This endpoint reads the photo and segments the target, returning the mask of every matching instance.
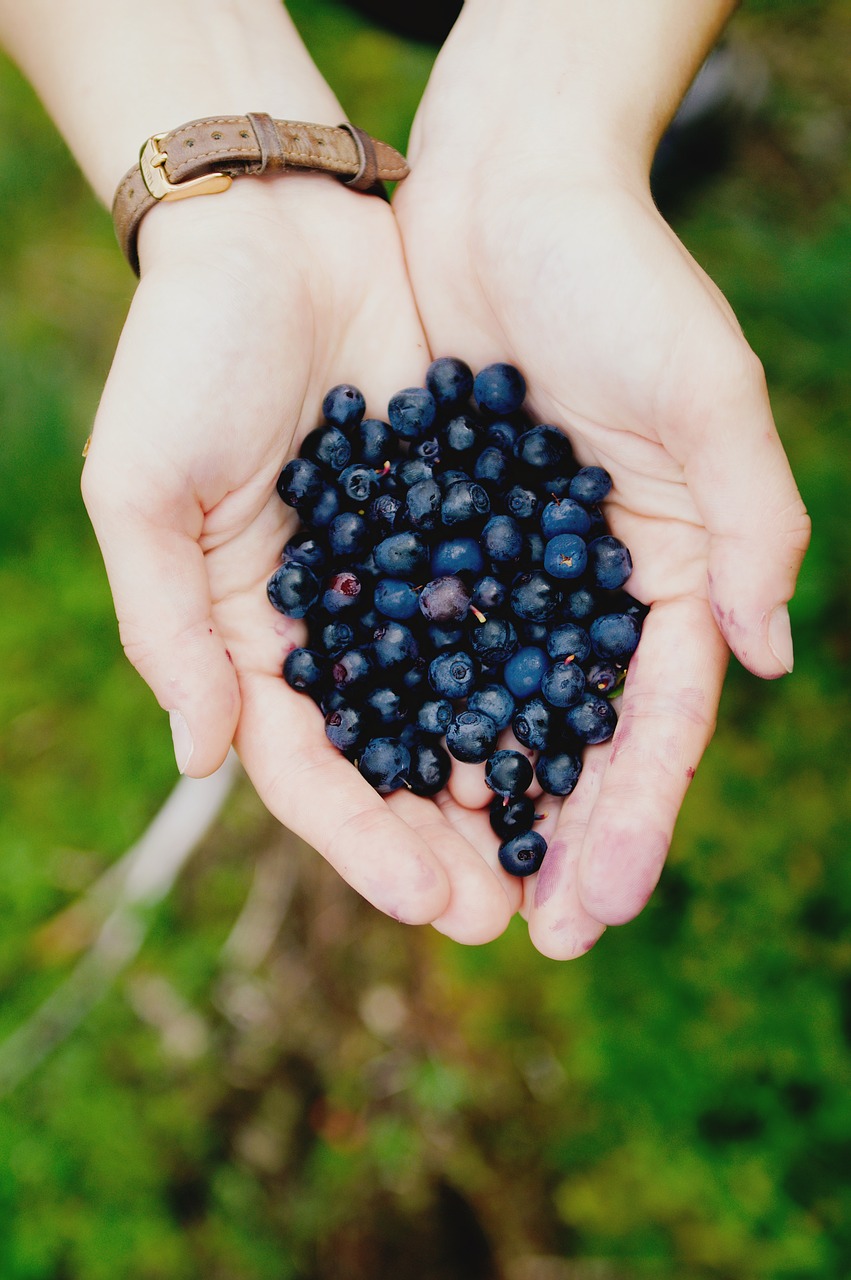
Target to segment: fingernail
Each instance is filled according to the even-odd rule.
[[[790,618],[788,607],[784,604],[776,607],[773,611],[769,619],[767,640],[770,650],[788,673],[793,672],[794,658]]]
[[[180,774],[185,774],[194,750],[194,744],[187,721],[179,711],[173,710],[168,713],[173,740],[174,750],[177,766]]]

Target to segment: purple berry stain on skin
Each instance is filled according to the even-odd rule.
[[[538,873],[534,902],[535,909],[542,908],[550,899],[555,891],[560,877],[562,863],[567,850],[567,845],[564,840],[556,839],[549,844],[546,856]]]

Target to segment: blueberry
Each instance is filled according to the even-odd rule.
[[[595,505],[602,501],[610,492],[612,485],[611,477],[605,469],[598,467],[586,467],[580,469],[571,480],[569,492],[571,497],[587,506]]]
[[[324,544],[312,533],[304,529],[295,533],[286,545],[282,555],[282,561],[293,561],[303,564],[312,569],[322,569],[326,562],[327,554]]]
[[[354,628],[348,622],[335,618],[324,626],[320,634],[320,642],[323,650],[330,658],[335,658],[354,645],[355,637]]]
[[[587,562],[587,553],[585,541],[577,534],[565,533],[554,537],[546,543],[544,558],[544,569],[552,576],[559,579],[570,579],[579,577],[584,572]]]
[[[434,466],[423,458],[408,457],[397,460],[392,466],[388,478],[396,480],[403,490],[409,489],[416,483],[434,478]]]
[[[466,710],[460,713],[452,720],[446,731],[446,745],[450,753],[458,760],[467,763],[483,763],[493,751],[497,736],[497,728],[485,713]]]
[[[369,741],[361,753],[358,766],[363,777],[382,795],[388,794],[404,786],[407,782],[411,764],[411,756],[407,747],[398,739],[387,737],[378,737]]]
[[[602,589],[613,590],[622,586],[628,579],[632,571],[632,562],[629,551],[621,541],[612,535],[604,535],[589,542],[587,550],[589,566],[595,582]]]
[[[527,530],[524,536],[523,557],[524,567],[531,569],[544,568],[546,544],[541,534],[534,530]]]
[[[374,552],[376,564],[383,574],[392,577],[416,581],[428,566],[428,549],[421,536],[414,532],[407,531],[393,534],[378,543]]]
[[[403,688],[409,691],[417,691],[421,695],[427,679],[428,667],[428,661],[420,654],[408,668],[402,673],[401,682]]]
[[[508,590],[505,584],[491,575],[485,575],[477,580],[473,585],[471,597],[471,604],[479,610],[485,613],[491,610],[498,609],[504,605],[508,596]]]
[[[425,374],[425,385],[432,395],[439,409],[445,410],[467,403],[473,390],[473,373],[469,366],[459,358],[441,357],[432,362]]]
[[[589,666],[585,673],[587,688],[592,692],[605,695],[611,693],[618,685],[623,675],[612,663],[596,662]]]
[[[405,516],[411,527],[416,530],[429,531],[435,529],[440,522],[442,496],[440,488],[434,479],[424,479],[410,486],[405,497]]]
[[[305,565],[295,562],[287,562],[279,567],[268,581],[267,588],[268,599],[278,611],[292,618],[302,618],[319,597],[320,585],[314,573]]]
[[[586,630],[575,623],[564,623],[552,629],[549,634],[546,644],[548,654],[551,658],[564,660],[569,659],[581,664],[587,660],[591,652],[591,645],[590,638]]]
[[[591,642],[595,652],[602,659],[623,663],[630,657],[637,647],[641,631],[641,625],[632,615],[624,613],[613,613],[599,616],[591,624],[589,631]]]
[[[331,670],[331,677],[336,688],[348,697],[355,695],[354,701],[365,695],[375,671],[375,660],[371,651],[364,647],[356,647],[346,651],[334,660]]]
[[[378,479],[374,469],[361,463],[354,463],[344,469],[339,475],[339,483],[345,497],[349,502],[359,507],[365,507],[375,496],[378,490]]]
[[[504,501],[507,512],[516,520],[523,523],[529,523],[537,517],[543,504],[534,490],[519,484],[515,484],[506,492]]]
[[[507,618],[493,617],[482,623],[478,623],[470,629],[470,643],[476,655],[484,667],[493,667],[505,662],[517,650],[518,638],[514,626]]]
[[[522,406],[526,393],[526,385],[525,380],[519,370],[507,363],[493,363],[480,370],[473,380],[473,395],[477,405],[482,412],[495,416],[507,415],[515,412]]]
[[[416,796],[431,797],[445,788],[451,772],[451,759],[445,750],[434,742],[419,742],[410,749],[411,761],[408,777],[408,786]]]
[[[341,428],[354,427],[363,417],[365,410],[365,400],[359,389],[349,384],[339,384],[328,391],[323,401],[322,410],[326,422]]]
[[[522,434],[518,439],[514,447],[515,457],[527,466],[538,472],[549,471],[561,471],[572,463],[572,451],[568,439],[559,428],[549,425],[537,425]]]
[[[349,464],[352,453],[352,443],[338,426],[315,427],[304,439],[299,451],[300,457],[309,459],[337,474]]]
[[[469,414],[462,414],[451,419],[442,429],[440,435],[441,444],[446,453],[462,461],[467,457],[472,461],[484,442],[485,428]]]
[[[444,735],[453,715],[453,708],[451,702],[446,698],[430,698],[422,703],[417,714],[417,727],[424,735],[440,737]]]
[[[432,661],[429,667],[428,678],[432,688],[439,696],[454,700],[467,697],[475,682],[475,665],[471,656],[463,651],[445,651],[437,655]]]
[[[375,610],[384,616],[400,621],[405,621],[417,615],[419,607],[419,594],[412,584],[392,578],[382,578],[376,583],[374,595]]]
[[[441,521],[448,527],[467,523],[485,516],[490,510],[490,500],[486,491],[482,486],[471,480],[466,480],[452,484],[444,494],[441,510]]]
[[[493,515],[486,523],[482,531],[481,538],[483,548],[492,561],[498,563],[510,563],[519,561],[524,545],[524,539],[520,528],[516,521],[507,515]]]
[[[514,697],[502,684],[490,683],[474,690],[467,698],[467,709],[486,713],[494,722],[499,732],[510,725],[516,706]]]
[[[370,502],[367,512],[367,518],[376,538],[384,537],[393,532],[397,524],[397,518],[403,506],[403,500],[398,496],[388,493],[380,493]]]
[[[564,609],[568,617],[576,621],[584,621],[591,617],[596,610],[597,602],[592,592],[584,586],[564,595]]]
[[[338,514],[330,523],[327,534],[330,551],[334,556],[349,559],[357,559],[366,549],[370,540],[370,530],[365,518],[354,511],[346,511]]]
[[[394,731],[404,726],[407,710],[407,706],[401,694],[395,690],[382,685],[370,690],[363,701],[363,710],[372,725],[379,731]]]
[[[473,468],[473,478],[483,485],[492,494],[497,494],[503,492],[507,486],[510,474],[510,466],[504,451],[493,445],[484,449],[476,458]]]
[[[430,572],[433,577],[444,576],[464,572],[481,574],[485,567],[485,561],[479,542],[473,537],[457,537],[440,542],[433,550],[431,556]]]
[[[365,720],[362,711],[343,702],[338,707],[328,710],[325,719],[325,733],[329,740],[339,751],[346,753],[355,750],[364,742],[366,737]]]
[[[506,841],[517,835],[524,834],[532,829],[536,817],[535,804],[527,795],[520,796],[506,803],[498,794],[492,801],[489,808],[490,825],[501,841]]]
[[[535,770],[536,777],[543,790],[552,796],[567,796],[575,789],[582,767],[581,756],[562,751],[551,753],[541,754],[538,759]]]
[[[398,452],[398,438],[389,424],[377,419],[363,419],[350,434],[353,456],[363,464],[380,468],[386,462],[395,458]]]
[[[297,458],[287,463],[280,474],[276,486],[279,497],[287,505],[297,509],[306,502],[315,499],[325,487],[326,480],[320,467],[309,459]]]
[[[410,666],[419,656],[419,649],[412,630],[400,622],[388,621],[377,628],[374,634],[372,647],[377,664],[382,670],[403,670]]]
[[[343,507],[343,495],[340,489],[328,481],[315,497],[306,499],[299,505],[298,510],[302,519],[314,529],[328,528]]]
[[[429,645],[436,653],[449,649],[459,649],[465,637],[465,631],[462,626],[435,623],[428,625],[426,633]]]
[[[391,399],[388,406],[388,414],[390,425],[401,439],[415,442],[424,438],[436,420],[436,403],[431,391],[421,387],[414,387],[398,391]]]
[[[541,684],[541,691],[546,700],[554,706],[564,708],[572,705],[577,702],[585,691],[586,677],[578,663],[574,661],[567,663],[561,661],[556,663],[545,672]]]
[[[295,690],[317,697],[327,679],[327,667],[320,654],[306,648],[296,648],[287,655],[283,665],[283,677],[287,684]]]
[[[588,533],[591,523],[588,513],[579,503],[568,498],[549,502],[541,514],[541,532],[546,539],[550,539],[559,534],[573,534],[584,535]]]
[[[503,453],[513,455],[514,446],[521,433],[520,428],[514,423],[508,420],[498,419],[488,423],[486,431],[486,442],[500,449]]]
[[[493,753],[487,760],[485,771],[485,780],[487,787],[501,797],[513,800],[526,792],[533,781],[533,768],[526,755],[514,750],[500,750]]]
[[[322,607],[327,613],[335,615],[344,610],[350,609],[357,604],[362,590],[362,583],[357,574],[349,570],[343,570],[331,577],[326,584],[326,588],[322,596]]]
[[[462,621],[468,614],[470,603],[470,592],[461,579],[453,574],[431,580],[423,588],[419,597],[419,609],[430,622],[444,624]]]
[[[586,692],[578,703],[568,708],[565,714],[566,724],[570,731],[581,743],[594,744],[608,740],[613,734],[617,719],[615,711],[608,700]]]
[[[515,581],[511,593],[511,607],[516,615],[522,619],[534,622],[542,622],[551,619],[560,606],[562,598],[561,593],[552,580],[539,570],[531,573],[520,575]]]
[[[519,877],[525,877],[540,869],[547,847],[546,840],[536,831],[530,831],[513,837],[501,844],[498,853],[500,864],[507,873]]]
[[[410,446],[410,456],[422,459],[436,466],[440,459],[441,449],[441,445],[436,436],[430,436]]]
[[[550,662],[542,649],[533,647],[525,647],[518,650],[505,664],[503,676],[506,687],[517,699],[526,699],[539,691],[543,677]]]
[[[553,722],[553,708],[540,697],[534,696],[517,710],[512,720],[512,730],[519,743],[535,750],[544,750],[548,746],[552,732]]]

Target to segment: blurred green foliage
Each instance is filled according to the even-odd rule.
[[[401,1272],[407,1277],[528,1280],[846,1280],[851,1271],[851,891],[848,731],[851,330],[851,181],[847,167],[851,90],[841,70],[851,36],[849,4],[761,1],[740,11],[731,38],[765,60],[772,76],[765,102],[737,131],[730,163],[676,211],[676,229],[730,299],[766,368],[779,427],[815,527],[793,612],[797,644],[796,675],[770,687],[732,669],[715,741],[693,785],[659,891],[639,921],[609,933],[583,961],[561,967],[532,952],[521,921],[490,947],[465,950],[426,930],[405,930],[364,907],[311,853],[274,826],[244,784],[169,900],[154,912],[146,945],[130,971],[62,1048],[0,1104],[0,1274],[4,1280],[345,1280]],[[78,496],[79,457],[132,287],[108,225],[26,84],[5,64],[0,70],[2,256],[0,374],[4,450],[0,459],[0,761],[0,1037],[19,1024],[59,982],[75,951],[60,914],[141,831],[173,784],[173,763],[161,712],[121,655],[101,561]],[[353,119],[402,147],[432,54],[371,28],[338,6],[298,2],[292,12]],[[284,882],[280,932],[261,958],[239,960],[225,943],[253,885],[265,875]]]

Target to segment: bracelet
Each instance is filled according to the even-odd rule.
[[[337,127],[273,119],[265,113],[249,113],[243,116],[225,116],[192,121],[170,132],[150,137],[142,148],[139,161],[119,183],[111,211],[118,241],[135,274],[139,274],[137,243],[138,228],[144,215],[159,202],[225,191],[236,177],[303,170],[331,173],[357,191],[383,195],[382,180],[399,181],[410,171],[403,156],[388,144],[378,141],[348,122]]]

